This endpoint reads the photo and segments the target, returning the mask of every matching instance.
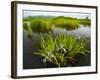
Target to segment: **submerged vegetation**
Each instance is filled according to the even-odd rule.
[[[52,63],[57,66],[60,67],[71,66],[75,66],[73,65],[77,64],[77,59],[76,61],[75,56],[78,54],[87,55],[88,51],[89,52],[86,48],[86,46],[84,42],[82,41],[84,40],[80,40],[73,36],[66,35],[62,34],[58,36],[55,37],[55,38],[51,35],[53,34],[49,34],[46,40],[43,36],[42,34],[41,41],[41,51],[40,49],[38,53],[34,53],[42,57],[43,58],[43,62],[45,63],[48,62]]]

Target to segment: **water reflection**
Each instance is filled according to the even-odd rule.
[[[34,55],[33,53],[38,51],[39,48],[40,50],[40,44],[41,38],[40,33],[36,32],[33,32],[31,40],[27,35],[27,31],[25,30],[23,30],[23,69],[27,69],[42,68],[46,68],[47,67],[43,62],[41,58],[37,55]],[[91,28],[88,26],[86,27],[82,25],[81,24],[79,28],[74,30],[69,30],[71,31],[62,28],[54,27],[52,29],[53,34],[56,35],[63,33],[65,34],[72,35],[73,35],[80,39],[81,38],[85,38],[86,40],[87,46],[90,50],[90,40]],[[89,55],[85,58],[86,57],[82,57],[86,60],[84,61],[82,61],[83,62],[85,63],[83,64],[82,63],[81,64],[81,59],[79,58],[78,58],[80,62],[79,63],[80,65],[86,65],[90,65],[90,55]],[[44,36],[47,36],[47,33],[44,33]]]
[[[52,30],[54,34],[58,34],[65,33],[63,34],[73,35],[77,37],[90,37],[91,32],[91,28],[88,26],[79,25],[81,26],[79,28],[74,30],[70,30],[70,31],[63,28],[54,27]]]

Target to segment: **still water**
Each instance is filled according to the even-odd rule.
[[[81,26],[79,28],[74,30],[70,30],[70,31],[63,28],[54,27],[53,30],[54,35],[55,34],[59,34],[64,33],[64,34],[73,35],[77,37],[81,37],[79,38],[84,37],[90,37],[91,33],[91,28],[88,26],[79,25]]]
[[[41,38],[39,33],[33,33],[32,38],[32,39],[27,36],[27,33],[24,29],[23,32],[23,69],[27,69],[42,68],[47,68],[46,64],[43,63],[41,58],[37,55],[34,55],[34,53],[38,51],[39,48],[40,50],[40,42]],[[90,47],[90,42],[91,28],[88,26],[79,25],[81,26],[77,29],[68,31],[68,30],[61,28],[53,27],[52,31],[54,35],[57,35],[62,33],[70,35],[73,35],[77,37],[78,38],[85,38],[87,42],[89,49]],[[89,66],[90,64],[90,55],[86,56],[84,58],[84,56],[80,58],[78,58],[79,62],[80,65],[83,66]],[[45,36],[48,34],[44,33]],[[82,63],[83,61],[84,63],[85,64]]]

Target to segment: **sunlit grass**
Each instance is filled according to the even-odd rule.
[[[81,40],[77,39],[76,37],[62,34],[58,36],[54,37],[52,37],[54,36],[50,33],[47,38],[44,38],[42,34],[41,37],[41,48],[38,52],[34,53],[42,57],[43,58],[43,62],[46,63],[46,62],[50,62],[54,64],[59,67],[67,66],[71,66],[75,64],[76,64],[75,55],[80,54],[87,55],[88,51],[89,52],[86,48],[85,43]]]
[[[56,27],[59,27],[64,28],[68,30],[74,30],[78,28],[79,28],[80,24],[79,26],[79,21],[76,19],[75,19],[70,18],[72,19],[68,18],[59,17],[61,18],[56,18],[55,21],[55,23],[54,23]]]
[[[91,20],[87,19],[81,19],[79,20],[80,24],[81,24],[85,26],[90,26],[91,24]]]
[[[91,25],[91,20],[86,18],[87,19],[80,19],[69,17],[60,16],[52,18],[46,17],[39,18],[37,17],[38,18],[34,17],[36,18],[32,17],[28,17],[24,19],[24,21],[23,25],[26,31],[26,29],[30,29],[28,28],[27,27],[26,21],[27,22],[31,23],[30,24],[30,26],[29,26],[31,30],[29,30],[31,31],[27,30],[29,33],[30,35],[30,31],[35,32],[40,32],[44,33],[50,31],[52,31],[53,26],[57,27],[64,28],[67,30],[74,30],[80,27],[80,25],[89,26]]]
[[[43,19],[45,20],[41,19],[34,19],[36,20],[31,20],[30,23],[31,26],[29,27],[31,27],[33,32],[36,32],[34,31],[39,32],[49,32],[47,31],[51,30],[52,26],[52,21],[48,19]]]

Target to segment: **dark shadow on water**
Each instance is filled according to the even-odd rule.
[[[86,55],[82,55],[81,53],[81,55],[79,54],[75,56],[75,58],[77,61],[77,62],[75,66],[91,66],[91,55],[90,54]]]
[[[34,54],[34,52],[37,52],[40,46],[40,39],[39,35],[35,34],[37,35],[34,34],[33,38],[34,36],[33,40],[26,36],[28,35],[24,32],[23,37],[23,69],[30,69],[37,68],[41,68],[45,67],[45,66],[40,57],[39,56]]]

